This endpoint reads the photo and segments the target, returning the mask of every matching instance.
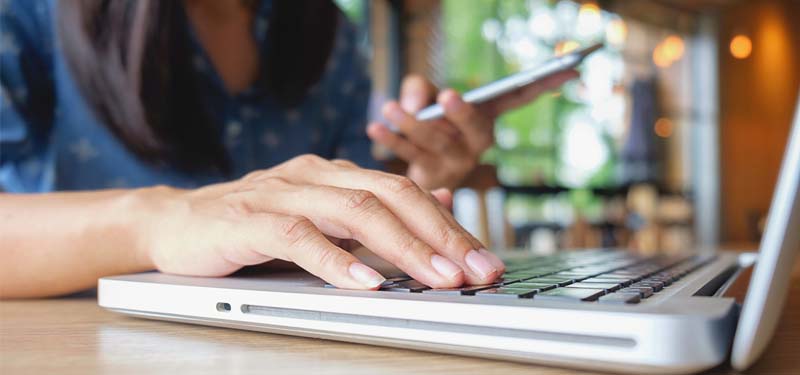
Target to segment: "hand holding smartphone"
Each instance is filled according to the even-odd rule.
[[[371,123],[365,131],[370,139],[390,151],[394,157],[407,163],[407,176],[420,186],[430,189],[445,187],[455,189],[478,164],[482,154],[494,144],[494,131],[495,119],[499,114],[530,102],[544,91],[553,88],[578,75],[574,69],[586,56],[603,46],[595,45],[588,48],[557,57],[535,68],[512,75],[461,95],[452,90],[445,90],[437,94],[437,104],[415,112],[438,91],[422,77],[412,76],[405,78],[400,100],[405,102],[407,108],[401,107],[400,102],[390,101],[381,106],[384,121]],[[447,121],[425,123],[426,121],[443,118],[445,114],[443,106],[447,107]]]
[[[584,49],[574,51],[552,59],[537,67],[522,71],[467,92],[463,94],[463,100],[468,103],[475,104],[483,103],[535,83],[559,73],[575,68],[590,54],[600,49],[604,46],[598,43]],[[419,111],[416,115],[416,120],[423,121],[441,119],[444,115],[444,110],[440,104],[434,104]]]

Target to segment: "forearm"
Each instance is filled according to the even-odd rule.
[[[154,214],[153,203],[148,200],[159,189],[113,190],[106,191],[25,195],[0,194],[0,267],[0,298],[44,297],[65,294],[89,288],[95,285],[98,278],[103,276],[149,270],[153,265],[141,240],[141,233]]]

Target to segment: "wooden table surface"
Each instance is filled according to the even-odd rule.
[[[79,295],[60,299],[0,302],[0,374],[91,374],[95,373],[136,374],[164,373],[173,374],[248,374],[253,373],[276,374],[296,373],[309,374],[406,374],[428,373],[451,374],[510,374],[525,373],[548,374],[585,374],[589,372],[481,359],[278,335],[133,318],[106,311],[98,307],[94,293]],[[776,333],[766,353],[747,374],[800,374],[800,275],[795,272],[789,298]],[[725,365],[709,372],[716,375],[736,373]]]

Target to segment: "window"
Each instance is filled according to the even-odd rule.
[[[499,179],[508,186],[561,186],[570,188],[605,187],[615,184],[614,174],[618,147],[624,131],[625,99],[621,85],[624,63],[620,51],[625,39],[625,25],[621,18],[590,3],[581,5],[571,1],[523,0],[475,0],[467,7],[459,0],[445,0],[442,22],[445,39],[446,80],[449,85],[463,91],[526,68],[534,67],[555,55],[598,41],[606,42],[606,48],[590,56],[581,68],[582,76],[559,91],[542,96],[533,103],[499,118],[496,128],[497,146],[486,155],[486,160],[497,165]]]

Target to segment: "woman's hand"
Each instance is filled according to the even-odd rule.
[[[578,74],[574,71],[568,71],[553,76],[533,85],[529,85],[477,106],[464,102],[458,93],[450,89],[438,93],[435,87],[422,77],[413,75],[406,78],[402,84],[400,102],[388,102],[383,109],[384,117],[399,128],[403,135],[395,134],[385,124],[373,123],[369,125],[367,132],[371,139],[393,151],[396,156],[408,163],[407,176],[424,188],[433,189],[444,187],[454,189],[477,164],[482,153],[494,143],[494,123],[497,117],[507,111],[528,103],[543,92],[558,87]],[[431,102],[435,98],[445,110],[445,119],[423,122],[417,121],[413,115]]]
[[[155,190],[159,196],[155,219],[146,225],[141,244],[156,267],[163,272],[188,275],[213,276],[227,275],[242,267],[278,259],[293,262],[337,287],[356,289],[376,289],[385,278],[336,244],[336,239],[351,239],[357,241],[419,281],[433,287],[456,287],[463,283],[476,284],[490,283],[505,271],[503,263],[457,223],[441,201],[448,203],[451,196],[445,192],[427,193],[406,177],[375,171],[361,169],[347,161],[330,161],[306,154],[271,169],[254,172],[240,180],[189,191],[164,188]]]

